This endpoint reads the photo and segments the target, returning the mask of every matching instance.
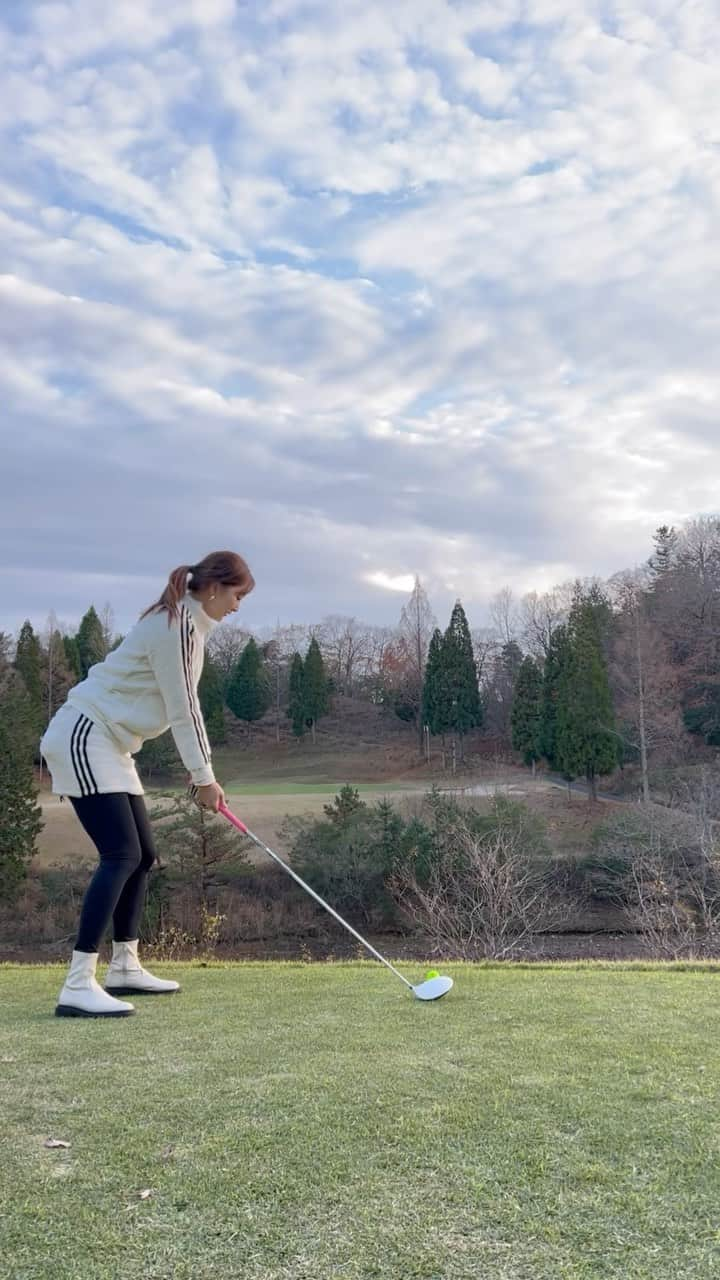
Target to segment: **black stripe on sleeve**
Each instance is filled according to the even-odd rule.
[[[206,746],[202,729],[202,718],[196,703],[192,667],[191,648],[193,629],[189,611],[183,607],[181,617],[180,630],[183,671],[190,714],[202,756],[206,764],[211,760]]]
[[[80,714],[72,731],[70,747],[71,757],[73,767],[81,792],[82,797],[89,794],[89,785],[86,777],[83,771],[84,763],[81,758],[79,750],[79,741],[85,721],[84,715]]]
[[[198,698],[197,688],[193,683],[193,697],[204,745],[207,761],[210,761],[211,753],[204,720]],[[196,635],[194,626],[191,626],[189,636],[190,646],[190,657],[191,671],[194,672],[194,661],[196,642]]]

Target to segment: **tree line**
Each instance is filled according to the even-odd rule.
[[[419,578],[395,628],[365,627],[355,619],[330,615],[314,627],[277,627],[254,636],[236,625],[220,624],[210,638],[199,694],[211,742],[224,741],[228,711],[248,728],[273,711],[278,739],[284,722],[296,737],[312,736],[336,693],[362,698],[415,727],[420,749],[436,739],[464,759],[468,735],[481,735],[517,752],[532,770],[542,760],[568,780],[584,778],[594,796],[598,778],[630,763],[639,767],[643,798],[649,799],[651,766],[712,755],[720,743],[720,518],[704,517],[677,528],[662,526],[655,532],[653,552],[642,566],[609,579],[567,583],[544,594],[530,593],[516,601],[509,590],[500,591],[491,603],[491,626],[471,630],[461,602],[456,601],[447,629],[441,632]],[[74,633],[51,614],[42,636],[26,620],[16,639],[0,633],[0,696],[2,839],[3,876],[12,881],[35,839],[39,820],[31,772],[42,730],[76,683],[119,642],[109,605],[100,615],[91,605]],[[161,739],[145,745],[138,762],[150,774],[173,761],[174,745]]]

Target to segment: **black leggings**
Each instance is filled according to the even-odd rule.
[[[98,850],[100,861],[84,898],[75,950],[90,953],[97,953],[112,916],[114,941],[132,941],[137,939],[145,895],[148,872],[156,858],[154,841],[143,797],[125,793],[108,793],[70,799],[83,827]]]

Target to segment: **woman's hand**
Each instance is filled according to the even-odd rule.
[[[224,792],[218,783],[214,782],[197,788],[196,799],[200,807],[217,812],[220,805],[225,803],[225,797]]]

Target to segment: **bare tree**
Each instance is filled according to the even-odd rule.
[[[511,588],[505,586],[493,597],[490,603],[490,615],[492,624],[501,645],[517,642],[520,629],[520,614]]]
[[[649,758],[655,752],[663,750],[665,757],[677,753],[678,746],[686,737],[682,719],[678,672],[670,662],[665,639],[647,609],[647,574],[643,571],[618,573],[609,583],[610,593],[617,610],[610,665],[610,672],[618,721],[623,727],[620,738],[639,753],[643,802],[650,801]]]
[[[438,624],[420,579],[416,576],[413,590],[407,603],[402,607],[398,631],[398,651],[403,655],[406,668],[405,677],[405,690],[407,705],[417,706],[416,725],[419,737],[419,747],[423,749],[423,727],[420,714],[425,667],[431,637]]]
[[[402,607],[399,628],[400,635],[405,641],[418,678],[422,681],[431,636],[437,625],[437,621],[430,605],[429,600],[419,577],[416,576],[412,593],[406,605]]]
[[[493,662],[499,651],[498,641],[494,632],[488,627],[472,629],[471,636],[479,686],[483,687],[489,677]]]
[[[243,628],[232,623],[220,623],[212,632],[208,641],[207,652],[219,669],[224,684],[226,686],[235,665],[250,637],[251,633]]]
[[[322,621],[315,633],[329,674],[333,681],[337,691],[352,696],[362,668],[367,659],[370,646],[367,627],[355,618],[341,615],[327,615]]]
[[[77,680],[68,664],[62,640],[64,626],[59,621],[54,611],[50,611],[41,638],[41,671],[44,687],[44,709],[45,723],[49,723],[50,719],[64,702],[70,689]]]
[[[671,659],[683,668],[688,680],[699,676],[716,674],[720,665],[720,518],[713,516],[690,521],[678,532],[673,562],[653,584],[653,601],[654,613],[672,645]]]
[[[286,720],[281,708],[287,705],[290,667],[294,653],[304,651],[307,647],[310,637],[310,628],[301,624],[289,624],[284,626],[278,621],[273,629],[265,628],[259,633],[258,640],[262,654],[272,673],[272,685],[275,710],[275,734],[277,743],[281,741],[281,726]]]
[[[366,641],[363,652],[359,658],[356,677],[361,692],[370,697],[371,701],[377,702],[381,700],[383,684],[383,672],[385,656],[396,634],[395,630],[388,626],[367,626],[366,631]]]
[[[602,837],[601,851],[616,866],[624,862],[628,869],[619,882],[615,896],[631,928],[640,934],[647,949],[653,956],[672,958],[715,953],[720,943],[720,850],[714,830],[693,814],[652,805],[622,810],[607,824]]]
[[[392,888],[405,914],[429,939],[434,955],[456,955],[468,960],[480,958],[501,958],[511,953],[530,935],[556,927],[569,916],[571,908],[568,900],[559,898],[547,870],[528,854],[521,829],[498,827],[482,835],[475,834],[462,820],[453,825],[451,838],[445,842],[426,883],[420,883],[413,869],[407,868],[395,876]]]
[[[106,602],[100,614],[100,620],[106,652],[110,652],[115,639],[115,616],[114,611],[110,602]]]
[[[520,603],[520,621],[519,626],[520,636],[524,649],[534,657],[543,660],[547,657],[552,634],[569,617],[569,606],[566,589],[557,587],[545,593],[530,592],[523,597]]]

